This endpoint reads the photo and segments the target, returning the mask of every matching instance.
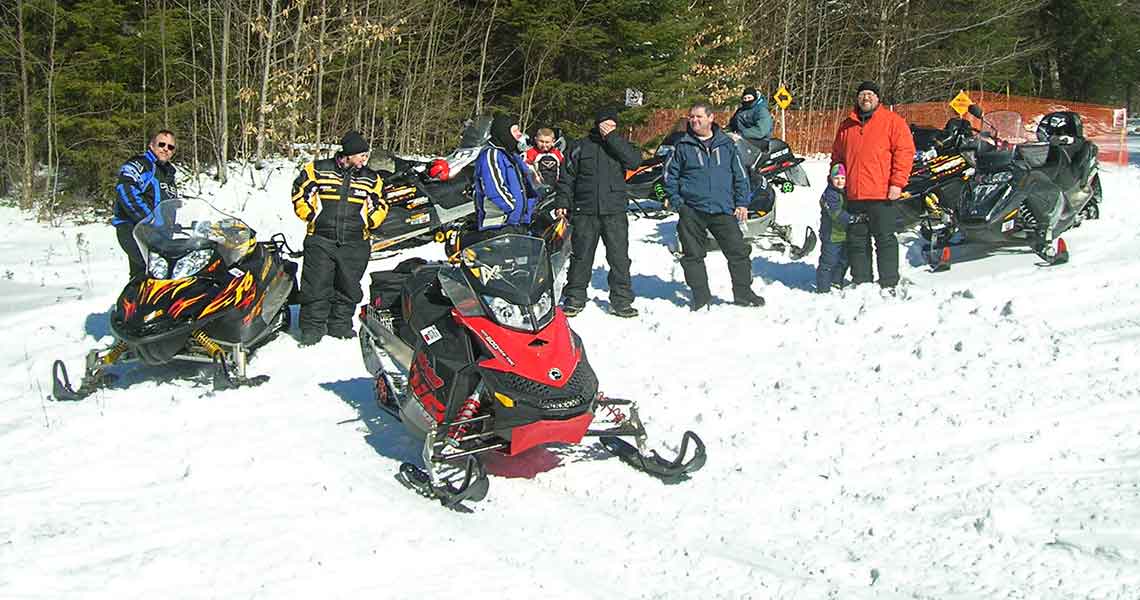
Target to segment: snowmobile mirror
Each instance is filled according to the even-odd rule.
[[[983,118],[983,111],[979,105],[975,104],[971,104],[967,109],[969,113],[976,118],[981,119]]]

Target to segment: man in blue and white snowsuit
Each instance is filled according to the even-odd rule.
[[[480,240],[508,233],[527,233],[540,196],[528,176],[530,170],[519,153],[519,142],[522,138],[522,133],[515,118],[505,115],[498,115],[492,121],[489,145],[482,150],[476,160],[474,170],[475,179],[474,186],[477,230],[463,236],[460,246],[466,246]]]
[[[145,152],[126,161],[119,170],[112,219],[118,241],[128,258],[132,280],[146,273],[146,263],[132,233],[136,224],[150,216],[160,202],[178,198],[175,180],[175,167],[169,162],[175,152],[175,136],[170,130],[161,130],[153,136]]]

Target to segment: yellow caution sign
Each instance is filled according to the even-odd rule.
[[[973,104],[971,99],[963,89],[949,103],[952,109],[961,117],[967,112],[969,106]]]
[[[781,85],[774,95],[773,97],[777,104],[782,110],[786,109],[791,103],[793,99],[792,95],[789,92],[784,85]]]

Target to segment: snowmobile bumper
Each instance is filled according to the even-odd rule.
[[[513,428],[511,432],[510,446],[507,454],[513,456],[539,445],[554,442],[573,444],[579,443],[586,433],[593,419],[593,412],[587,412],[566,420],[544,420]]]

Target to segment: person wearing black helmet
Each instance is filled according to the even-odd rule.
[[[747,86],[743,91],[741,98],[741,103],[732,116],[726,129],[727,132],[737,134],[749,141],[758,144],[763,148],[767,148],[767,143],[773,128],[773,120],[765,97],[760,96],[756,88]]]
[[[300,344],[311,345],[319,342],[325,334],[344,339],[355,337],[352,318],[362,297],[361,280],[368,262],[370,250],[370,231],[380,226],[389,211],[382,194],[383,182],[379,174],[366,166],[369,155],[369,144],[358,132],[349,132],[341,139],[341,149],[333,158],[318,160],[304,165],[293,184],[292,202],[296,215],[306,223],[307,235],[304,242],[304,256],[300,286]]]
[[[604,108],[596,113],[593,127],[586,138],[580,141],[570,153],[563,176],[558,183],[559,197],[569,201],[573,228],[571,260],[564,293],[563,310],[567,316],[577,315],[584,307],[599,239],[605,244],[607,262],[610,268],[608,279],[611,314],[629,319],[639,314],[632,304],[634,297],[631,281],[628,236],[627,198],[625,171],[637,168],[641,161],[640,153],[617,132],[618,114],[614,108]]]
[[[528,176],[529,169],[519,152],[523,135],[516,118],[508,115],[501,114],[494,117],[491,127],[489,144],[481,150],[475,162],[474,175],[475,180],[474,187],[476,214],[476,232],[471,236],[465,236],[465,245],[471,241],[506,233],[527,233],[539,198],[537,190]]]

